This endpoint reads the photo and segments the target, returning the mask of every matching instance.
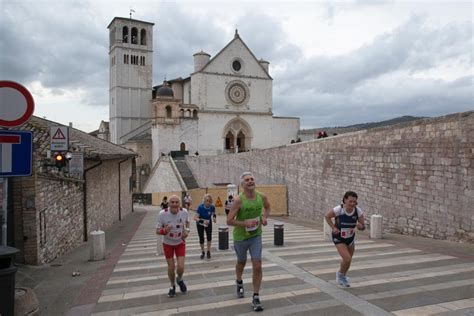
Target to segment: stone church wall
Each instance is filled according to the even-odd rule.
[[[260,184],[286,184],[288,189],[289,216],[321,221],[325,212],[340,203],[345,190],[353,190],[359,194],[359,206],[365,210],[368,219],[372,214],[383,214],[385,231],[442,239],[474,241],[474,111],[416,121],[383,128],[372,129],[268,149],[236,154],[187,158],[188,163],[199,183],[205,187],[217,182],[238,183],[240,173],[251,170]]]

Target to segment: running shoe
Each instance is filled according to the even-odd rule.
[[[211,257],[210,251],[207,251],[207,258],[210,259]]]
[[[176,292],[176,290],[175,286],[172,286],[169,288],[168,297],[170,297],[170,298],[175,296]]]
[[[244,290],[243,283],[236,283],[236,289],[237,297],[239,298],[243,298],[244,296]]]
[[[253,297],[252,304],[253,310],[257,312],[263,311],[264,309],[261,303],[258,295],[254,295]]]
[[[181,281],[177,281],[178,287],[179,285],[180,290],[182,293],[186,293],[187,291],[187,287],[183,280],[179,280]]]
[[[344,287],[350,287],[350,285],[346,277],[338,271],[336,273],[336,283]]]
[[[200,257],[201,261],[203,258],[204,260],[205,254],[203,251]]]
[[[343,284],[341,284],[345,287],[350,287],[350,284],[347,277],[346,276],[341,274],[340,276]]]

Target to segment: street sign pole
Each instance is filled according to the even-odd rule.
[[[2,220],[2,246],[7,246],[7,220],[8,212],[7,208],[8,200],[7,201],[8,193],[8,179],[6,178],[2,178],[3,186],[3,200],[2,209],[3,213]]]

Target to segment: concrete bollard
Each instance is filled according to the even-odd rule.
[[[96,261],[105,259],[105,235],[104,231],[94,231],[90,233],[91,239],[90,260],[92,261]]]
[[[223,226],[219,226],[218,231],[218,249],[221,250],[225,250],[229,249],[229,227],[224,225]]]
[[[274,245],[277,246],[283,246],[284,244],[284,223],[280,222],[275,222],[274,225]]]
[[[382,215],[375,214],[377,215],[372,215],[370,218],[370,238],[377,239],[381,239],[382,237],[383,225],[383,219]]]
[[[327,223],[326,219],[323,216],[323,228],[324,240],[327,241],[332,241],[332,230],[331,226]]]

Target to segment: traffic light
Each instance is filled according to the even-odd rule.
[[[64,154],[60,153],[55,153],[53,157],[54,161],[56,167],[60,169],[66,166],[66,158]]]

